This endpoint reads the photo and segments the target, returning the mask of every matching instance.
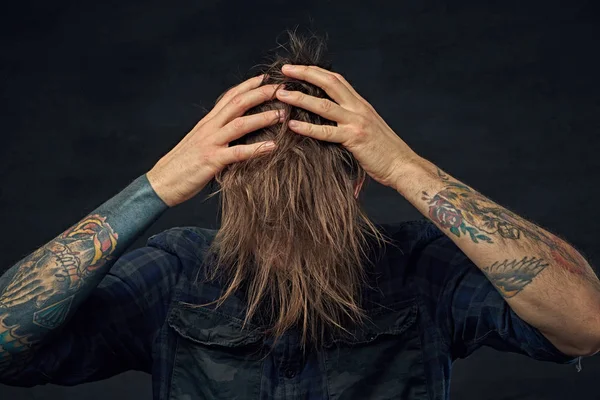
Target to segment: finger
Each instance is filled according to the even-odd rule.
[[[334,75],[323,70],[318,69],[303,65],[295,65],[292,69],[282,68],[282,71],[285,75],[306,81],[315,85],[323,89],[335,102],[343,107],[351,107],[359,101],[349,89]]]
[[[310,66],[311,68],[315,68],[327,73],[330,73],[336,76],[348,89],[351,92],[358,98],[361,103],[365,106],[382,122],[386,125],[387,124],[383,119],[377,112],[374,107],[355,90],[352,86],[341,74],[332,72],[317,66]]]
[[[325,73],[331,74],[335,76],[339,79],[341,83],[345,85],[349,91],[353,93],[354,95],[359,96],[357,92],[354,89],[341,74],[330,71],[325,69],[318,66],[309,66],[310,68],[314,68],[319,70]]]
[[[195,133],[200,127],[209,122],[214,122],[213,118],[227,105],[227,101],[226,97],[230,98],[232,93],[239,93],[230,91],[229,95],[224,95],[222,99],[217,101],[217,105],[200,121],[196,124],[192,130],[171,150],[174,151],[185,144]],[[249,90],[255,90],[262,82],[264,75],[261,75],[250,79],[237,86],[241,94],[249,92]],[[219,125],[215,125],[214,130],[220,129],[224,124]],[[265,85],[265,87],[271,86],[275,87],[277,85]]]
[[[336,143],[345,143],[347,139],[347,135],[343,130],[338,127],[330,125],[324,125],[307,123],[302,121],[291,120],[289,126],[291,130],[302,135],[324,141]],[[296,126],[292,126],[291,121],[296,122]]]
[[[262,74],[249,79],[241,83],[242,84],[235,85],[229,89],[219,97],[217,99],[213,108],[202,120],[198,122],[197,127],[201,122],[205,122],[214,117],[235,95],[249,91],[258,87],[262,84],[265,74]]]
[[[214,128],[219,129],[234,119],[244,114],[247,110],[268,100],[272,99],[275,91],[280,85],[274,84],[264,85],[246,92],[234,96],[214,117],[209,123],[213,125]]]
[[[218,137],[215,142],[217,145],[221,145],[229,143],[249,133],[265,127],[270,126],[283,121],[283,117],[282,110],[270,110],[268,111],[247,116],[239,117],[230,122],[218,132]]]
[[[329,120],[338,122],[339,123],[350,123],[352,116],[352,112],[344,108],[338,104],[328,99],[315,97],[298,91],[290,91],[288,95],[283,95],[282,91],[278,90],[276,93],[277,99],[288,104],[305,109],[321,116]]]
[[[217,159],[222,165],[226,165],[250,159],[255,155],[268,153],[274,150],[277,146],[268,146],[269,141],[268,141],[245,145],[238,145],[222,149],[218,152]]]
[[[324,73],[328,73],[333,75],[337,77],[337,78],[344,86],[368,107],[374,110],[370,103],[361,96],[352,86],[341,74],[330,71],[317,66],[311,66],[309,67],[314,68],[324,72]]]
[[[231,100],[235,96],[242,93],[245,93],[260,86],[264,78],[264,74],[262,74],[251,78],[239,84],[234,86],[226,91],[223,95],[218,98],[211,112],[215,111],[215,114]]]

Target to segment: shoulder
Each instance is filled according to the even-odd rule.
[[[420,251],[440,237],[447,237],[434,223],[424,217],[423,219],[405,221],[394,223],[388,223],[376,224],[381,233],[391,240],[394,246],[399,248],[403,252],[407,252],[412,255]]]
[[[159,249],[176,257],[179,261],[181,265],[183,274],[191,279],[190,273],[196,272],[203,267],[204,261],[204,255],[217,232],[216,230],[194,226],[184,226],[182,227],[174,227],[163,231],[157,234],[150,236],[147,241],[147,247]]]
[[[438,228],[434,223],[427,219],[420,219],[392,224],[380,224],[384,233],[405,251],[409,254],[405,254],[413,263],[426,264],[431,267],[442,266],[452,263],[459,263],[467,257],[458,246],[453,242],[451,238]]]
[[[147,246],[158,248],[178,256],[181,258],[190,257],[197,255],[199,251],[209,244],[215,238],[216,230],[191,226],[185,226],[183,227],[176,227],[165,230],[157,234],[150,236],[147,241]]]
[[[379,250],[377,246],[372,249],[371,257],[374,264],[374,275],[370,278],[370,282],[383,297],[373,294],[374,298],[378,301],[383,299],[387,302],[398,302],[410,297],[415,297],[420,291],[419,286],[427,283],[417,277],[421,274],[417,267],[418,261],[425,247],[437,238],[444,235],[432,222],[426,219],[421,219],[390,223],[384,223],[374,224],[388,242]]]
[[[378,263],[378,272],[382,273],[392,281],[400,279],[404,281],[417,291],[430,293],[433,289],[439,289],[446,284],[448,280],[471,274],[474,283],[481,284],[485,279],[482,273],[474,267],[469,259],[455,243],[431,221],[428,218],[391,224],[380,224],[382,233],[392,240],[393,246],[386,246],[386,255],[382,262]],[[392,247],[390,251],[387,247]]]

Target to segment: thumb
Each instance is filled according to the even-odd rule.
[[[273,141],[265,141],[252,144],[244,145],[238,145],[224,149],[222,153],[221,162],[225,165],[250,159],[253,156],[257,154],[264,154],[269,152],[275,149],[276,147]]]

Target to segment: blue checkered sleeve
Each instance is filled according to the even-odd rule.
[[[64,385],[72,385],[104,379],[128,370],[137,370],[150,372],[152,360],[152,343],[164,320],[170,299],[170,289],[174,286],[180,265],[179,258],[155,247],[142,247],[122,255],[99,284],[89,295],[59,333],[55,332],[45,345],[36,352],[26,368],[17,374],[1,380],[5,384],[28,387],[48,383]]]
[[[461,250],[455,243],[432,223],[422,235],[416,269],[417,273],[425,277],[429,284],[429,290],[431,313],[434,317],[453,359],[465,358],[481,346],[488,346],[500,351],[519,353],[537,360],[559,363],[575,363],[579,358],[562,354],[540,331],[523,320],[516,314],[483,273]]]

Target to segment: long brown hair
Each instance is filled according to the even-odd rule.
[[[349,324],[361,322],[365,316],[361,303],[361,290],[367,283],[364,265],[373,262],[368,257],[368,236],[376,238],[380,248],[382,243],[391,243],[375,226],[363,211],[354,195],[356,186],[368,177],[351,153],[341,145],[317,140],[294,133],[286,127],[290,118],[317,124],[336,124],[305,110],[282,103],[274,98],[247,111],[246,116],[281,107],[286,111],[286,121],[246,135],[229,145],[253,143],[273,139],[278,147],[267,155],[257,155],[249,160],[228,165],[214,179],[221,187],[206,198],[221,193],[221,226],[207,251],[207,257],[214,256],[215,264],[208,267],[207,281],[223,279],[224,287],[222,296],[210,304],[221,305],[225,299],[237,291],[245,292],[247,307],[244,324],[257,318],[266,323],[266,331],[277,339],[290,328],[297,327],[302,331],[302,345],[322,343],[326,332],[347,332]],[[261,84],[279,84],[289,90],[299,91],[320,98],[330,98],[322,89],[309,83],[284,76],[281,71],[283,64],[314,65],[331,70],[331,64],[324,60],[326,41],[314,34],[303,36],[287,29],[289,37],[288,55],[277,54],[256,74],[267,73]]]

